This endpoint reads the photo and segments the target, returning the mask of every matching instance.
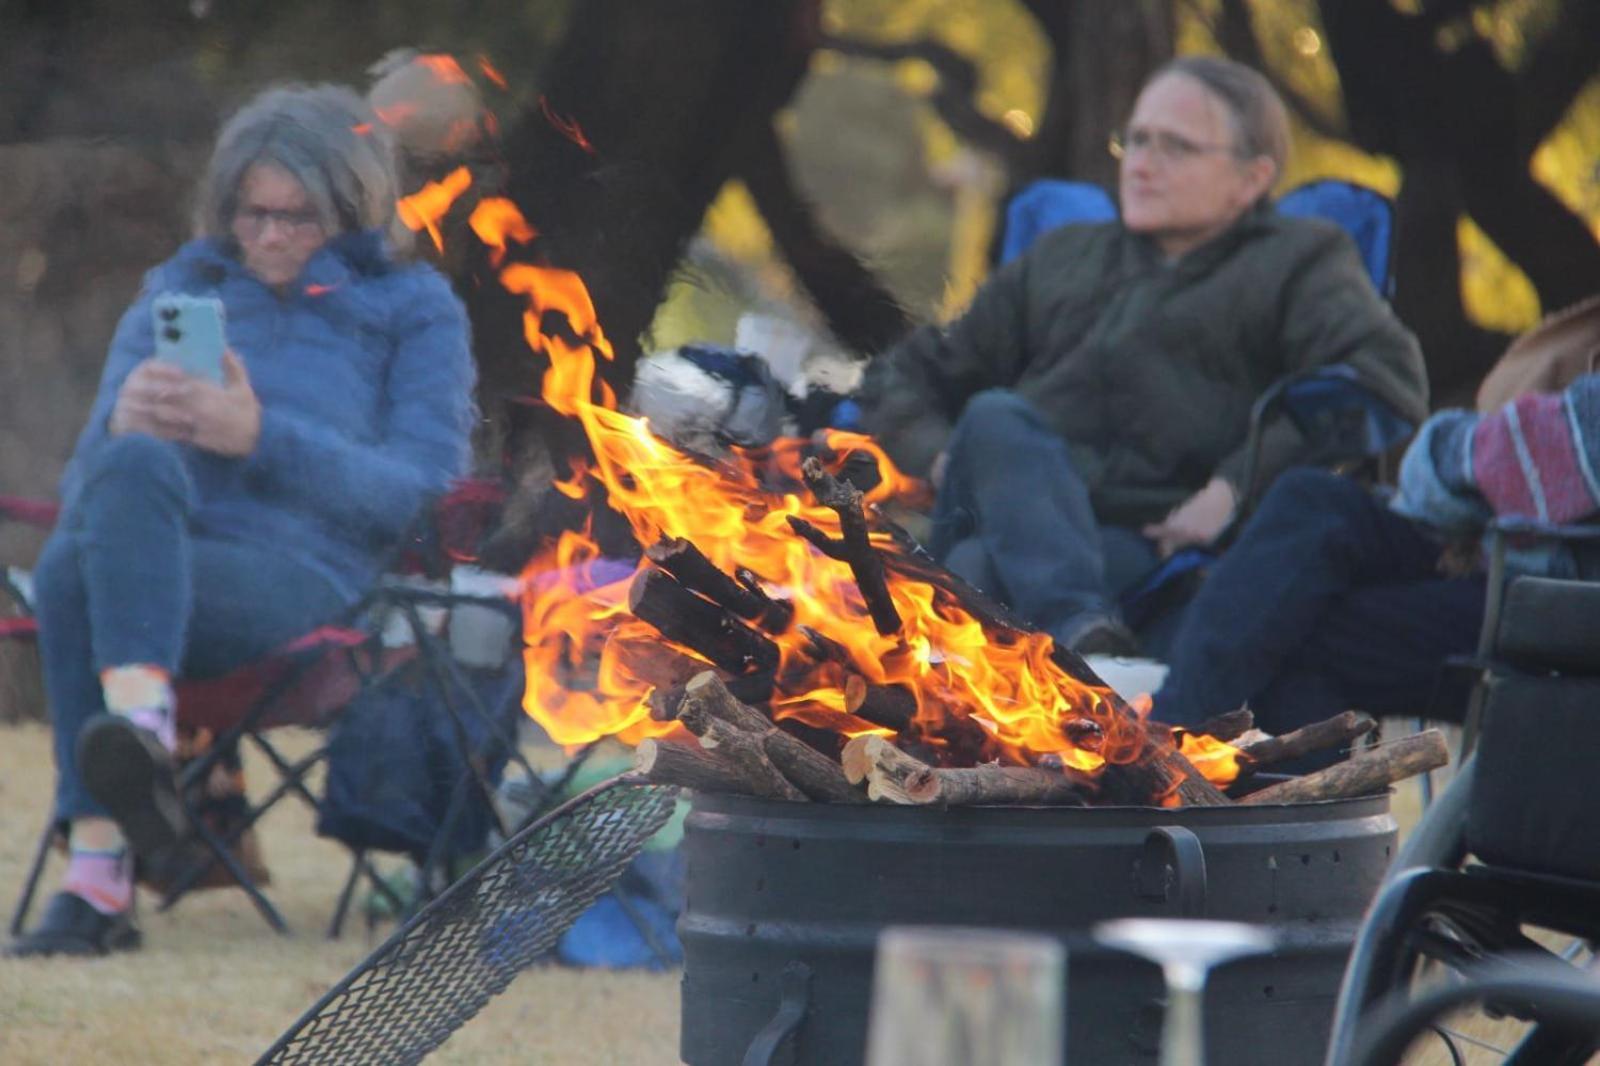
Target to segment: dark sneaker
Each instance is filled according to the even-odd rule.
[[[106,955],[112,952],[137,950],[142,944],[142,935],[133,920],[131,912],[104,915],[79,896],[63,891],[52,896],[39,923],[33,930],[18,937],[5,951],[6,956],[15,958],[52,956],[57,955],[87,957]]]
[[[152,733],[116,715],[106,714],[89,721],[78,738],[77,751],[78,770],[87,790],[119,826],[136,858],[146,864],[165,864],[188,827],[178,796],[172,756]]]
[[[1137,638],[1128,627],[1116,619],[1105,615],[1095,615],[1072,627],[1064,641],[1067,647],[1081,656],[1099,655],[1123,658],[1137,657],[1140,651]]]

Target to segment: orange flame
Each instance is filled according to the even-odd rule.
[[[469,225],[482,243],[491,248],[491,263],[497,267],[503,262],[507,249],[507,241],[526,243],[537,238],[537,232],[524,218],[512,202],[503,198],[491,197],[484,199],[476,206],[469,219]]]
[[[480,72],[493,84],[502,91],[508,91],[508,82],[502,73],[496,68],[487,55],[479,54],[476,58]]]
[[[441,222],[457,198],[472,185],[472,176],[466,167],[459,167],[440,181],[428,183],[419,191],[398,201],[397,212],[401,222],[413,231],[426,230],[438,249],[443,252],[443,238],[439,227]]]
[[[598,360],[614,358],[586,288],[575,273],[555,268],[514,262],[500,269],[501,284],[527,300],[523,329],[528,345],[550,359],[540,394],[549,406],[581,423],[593,452],[593,464],[577,466],[557,490],[576,498],[599,486],[642,545],[667,537],[689,538],[725,573],[747,567],[769,595],[791,601],[795,623],[774,639],[781,651],[773,713],[844,733],[861,733],[868,725],[847,713],[842,690],[848,672],[872,684],[901,686],[916,697],[919,737],[937,748],[946,719],[969,718],[964,734],[978,750],[948,753],[954,759],[996,758],[1028,764],[1051,752],[1070,768],[1087,771],[1135,759],[1150,740],[1142,722],[1149,703],[1133,718],[1116,712],[1109,692],[1083,684],[1052,661],[1053,640],[1042,633],[990,633],[952,595],[891,567],[888,591],[904,623],[900,632],[884,637],[872,625],[850,569],[794,535],[787,519],[799,517],[833,536],[840,534],[838,515],[797,492],[767,488],[767,474],[797,474],[801,442],[785,441],[714,464],[688,455],[652,434],[646,421],[617,411],[614,393],[598,376]],[[627,591],[637,568],[603,560],[592,537],[570,532],[528,567],[524,604],[527,677],[526,709],[558,743],[573,745],[610,735],[633,741],[676,728],[648,717],[650,684],[627,668],[630,652],[663,645],[661,634],[628,614]],[[895,468],[875,442],[858,434],[828,434],[836,465],[864,450],[876,461],[883,480],[866,497],[873,504],[928,491]],[[530,240],[535,232],[507,200],[475,212],[474,230],[498,254],[507,239]],[[1183,738],[1184,750],[1206,776],[1223,783],[1237,773],[1234,749],[1207,738]],[[817,664],[807,630],[844,649],[849,663]],[[873,533],[874,545],[890,557],[902,552],[887,533]],[[552,328],[551,316],[565,317],[566,329]]]
[[[428,69],[435,79],[442,84],[470,84],[470,79],[454,57],[447,54],[436,53],[419,55],[416,61]]]
[[[542,114],[552,127],[568,140],[590,155],[596,154],[596,150],[575,120],[558,115],[545,96],[541,95],[538,100]]]

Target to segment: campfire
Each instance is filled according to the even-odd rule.
[[[622,413],[597,367],[613,356],[582,280],[570,271],[505,260],[508,244],[532,242],[537,234],[508,200],[484,198],[469,220],[509,291],[526,297],[525,338],[551,362],[541,387],[544,402],[585,430],[592,460],[577,461],[557,490],[622,514],[644,552],[630,575],[607,580],[598,543],[586,532],[570,532],[529,564],[524,605],[528,711],[558,744],[579,745],[610,735],[637,746],[638,773],[649,781],[796,801],[921,804],[1223,805],[1260,770],[1299,754],[1348,745],[1373,727],[1371,719],[1351,712],[1277,739],[1255,732],[1245,710],[1189,730],[1164,727],[1106,686],[1080,657],[1027,627],[929,558],[881,509],[889,500],[926,501],[927,486],[900,473],[870,437],[830,431],[820,446],[796,439],[717,457],[689,454],[653,434],[646,420]],[[1242,803],[1288,802],[1362,794],[1445,762],[1444,740],[1435,732],[1371,748],[1326,771],[1252,791]],[[438,239],[438,221],[471,182],[464,170],[410,198],[401,217]]]

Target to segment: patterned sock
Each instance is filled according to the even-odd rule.
[[[174,698],[169,676],[165,670],[147,663],[108,668],[102,671],[100,677],[105,703],[108,710],[155,734],[169,752],[177,749],[174,716]]]
[[[63,890],[80,897],[102,914],[111,915],[126,912],[132,904],[133,886],[131,863],[125,842],[114,826],[92,833],[82,833],[75,824],[69,838],[69,854],[67,870],[62,886]]]

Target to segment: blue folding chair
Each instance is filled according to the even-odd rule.
[[[1006,208],[999,261],[1003,264],[1019,256],[1042,234],[1063,225],[1111,221],[1117,217],[1117,207],[1108,193],[1099,186],[1086,182],[1057,179],[1039,179],[1026,186],[1011,199]]]
[[[1316,462],[1330,464],[1381,458],[1410,434],[1415,427],[1362,385],[1348,366],[1335,366],[1289,376],[1273,384],[1253,405],[1247,448],[1249,459],[1243,497],[1246,509],[1258,490],[1260,446],[1264,427],[1279,413],[1287,415],[1306,438],[1322,442]],[[1289,216],[1322,218],[1337,223],[1351,235],[1374,287],[1387,298],[1393,295],[1394,204],[1376,190],[1347,181],[1326,178],[1301,185],[1278,199],[1275,209]],[[1000,253],[1001,264],[1021,254],[1042,234],[1061,225],[1104,222],[1116,218],[1118,209],[1105,189],[1087,182],[1043,178],[1026,186],[1007,204]],[[1191,548],[1176,552],[1125,592],[1118,603],[1126,623],[1136,631],[1145,631],[1187,599],[1217,553],[1209,549]]]

